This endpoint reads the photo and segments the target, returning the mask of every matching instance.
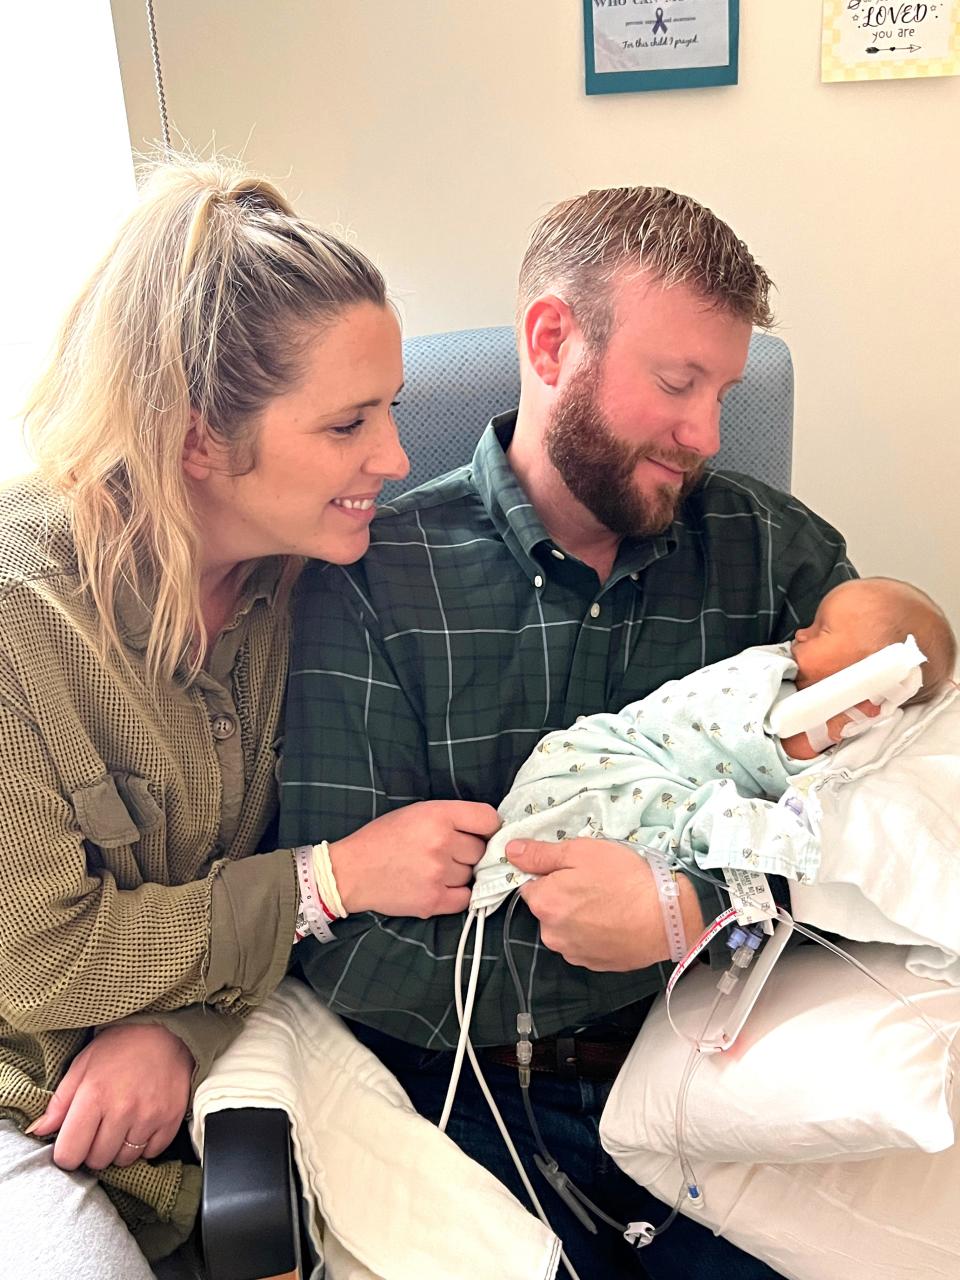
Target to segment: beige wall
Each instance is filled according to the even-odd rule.
[[[530,224],[551,202],[591,185],[661,183],[692,193],[733,223],[779,284],[779,331],[792,347],[798,372],[794,491],[845,531],[860,570],[908,577],[933,592],[960,625],[960,437],[957,393],[960,193],[960,78],[826,85],[818,83],[820,0],[741,0],[741,85],[720,89],[586,97],[583,91],[582,18],[578,0],[366,0],[156,0],[170,114],[191,145],[243,150],[250,163],[275,175],[310,216],[348,226],[383,268],[404,309],[407,333],[510,321],[515,268]],[[136,146],[159,131],[141,0],[112,0],[131,130]]]

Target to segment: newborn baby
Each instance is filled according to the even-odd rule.
[[[776,802],[799,773],[816,768],[822,756],[805,731],[779,741],[767,726],[768,711],[783,694],[809,686],[889,645],[914,636],[924,658],[920,687],[910,702],[931,699],[951,677],[956,659],[956,641],[945,614],[923,591],[895,579],[873,578],[842,583],[825,596],[810,627],[799,629],[792,644],[757,647],[668,683],[618,712],[581,717],[571,729],[549,733],[534,749],[499,808],[503,824],[478,866],[478,873],[505,863],[506,842],[516,838],[558,840],[582,835],[623,840],[657,849],[688,865],[741,867],[785,875],[803,882],[814,878],[819,862],[819,843],[793,810]],[[866,702],[827,721],[826,735],[832,746],[855,715],[878,716],[880,707]]]

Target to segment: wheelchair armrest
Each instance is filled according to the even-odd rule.
[[[300,1274],[299,1220],[298,1197],[291,1156],[288,1118],[284,1110],[247,1108],[210,1113],[205,1120],[201,1214],[201,1228],[207,1280],[251,1280]]]

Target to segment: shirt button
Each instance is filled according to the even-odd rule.
[[[544,581],[542,575],[537,574],[534,579],[534,586],[539,589],[543,587]]]
[[[237,726],[236,721],[232,716],[225,714],[221,714],[211,719],[211,726],[213,737],[219,741],[229,739],[236,731]]]
[[[551,554],[560,561],[565,560],[565,556],[563,552],[556,548],[551,548]]]
[[[589,612],[591,617],[595,619],[599,616],[601,611],[599,603],[595,602],[591,606]]]
[[[629,575],[632,581],[638,581],[640,576],[639,572],[633,572]]]

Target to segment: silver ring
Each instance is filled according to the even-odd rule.
[[[137,1150],[141,1150],[145,1149],[148,1143],[139,1144],[130,1142],[126,1140],[122,1140],[122,1145]]]

